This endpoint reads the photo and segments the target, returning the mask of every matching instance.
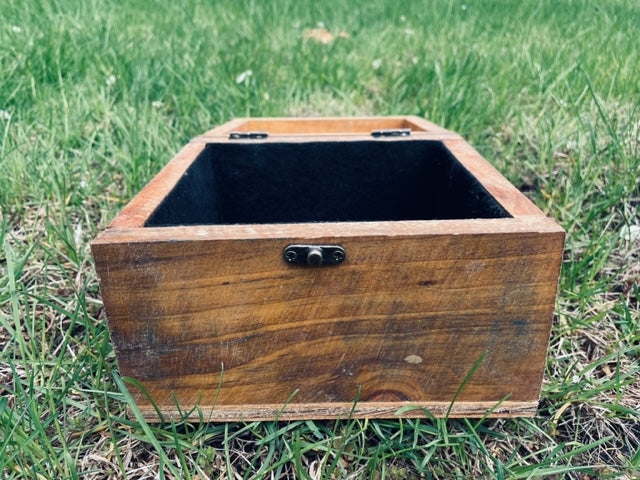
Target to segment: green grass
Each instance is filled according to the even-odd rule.
[[[397,2],[378,0],[355,2],[260,2],[3,0],[0,10],[0,467],[3,478],[389,478],[640,478],[640,242],[624,233],[640,223],[640,48],[640,5],[633,1],[455,1]],[[566,249],[539,413],[534,419],[324,421],[149,425],[124,413],[131,400],[117,372],[88,243],[186,140],[235,116],[418,114],[462,134],[506,176],[567,230]],[[326,45],[303,39],[303,31],[321,22],[331,31],[348,33]],[[248,69],[252,72],[239,84],[236,77]]]

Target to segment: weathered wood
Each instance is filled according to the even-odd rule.
[[[92,246],[115,243],[131,243],[165,241],[169,242],[180,241],[186,242],[207,239],[215,240],[272,239],[303,238],[317,243],[327,237],[357,237],[361,236],[384,237],[435,235],[484,234],[497,233],[510,233],[515,235],[529,233],[557,233],[564,234],[564,230],[549,218],[529,215],[502,219],[434,220],[422,221],[360,222],[289,224],[246,224],[129,228],[108,228],[94,239]]]
[[[460,401],[497,401],[506,396],[512,401],[533,401],[538,394],[554,297],[562,232],[543,233],[449,234],[402,237],[334,237],[315,239],[321,243],[342,243],[349,257],[341,267],[312,269],[288,266],[281,259],[282,247],[305,238],[275,239],[165,241],[94,244],[94,253],[103,283],[112,286],[103,292],[122,375],[135,376],[161,405],[171,405],[173,392],[181,405],[190,406],[202,396],[201,405],[209,406],[217,395],[219,405],[284,403],[296,389],[295,402],[349,402],[356,398],[360,385],[360,398],[366,402],[381,398],[415,402],[450,401],[469,369],[484,353],[485,357],[458,397]],[[222,375],[222,390],[215,392]]]
[[[139,408],[149,420],[158,420],[147,393],[165,416],[179,416],[176,400],[184,411],[198,405],[206,420],[238,420],[314,418],[424,416],[422,409],[443,417],[467,375],[477,365],[456,397],[450,416],[498,416],[533,415],[539,395],[565,232],[549,219],[460,138],[440,128],[442,142],[514,218],[333,223],[143,227],[146,218],[165,197],[205,145],[200,140],[187,145],[116,217],[92,246],[120,372],[139,381],[146,393],[130,388]],[[312,268],[289,265],[282,258],[282,249],[290,243],[338,243],[346,249],[347,259],[339,266]],[[297,122],[291,119],[238,120],[204,135],[217,138],[231,128],[276,125],[289,135]],[[432,125],[421,119],[393,117],[389,124],[397,125],[402,119],[428,132]],[[300,130],[331,129],[326,122],[315,119]],[[368,119],[356,119],[353,124],[369,126]]]
[[[369,418],[409,418],[444,417],[448,414],[448,418],[471,417],[481,417],[490,412],[491,417],[533,416],[538,402],[520,402],[505,401],[501,402],[436,402],[399,402],[307,403],[268,404],[233,406],[199,406],[195,409],[178,412],[176,406],[155,408],[146,403],[138,405],[143,417],[151,421],[185,418],[194,421],[254,421],[312,419],[319,420]],[[139,395],[133,386],[134,394]]]

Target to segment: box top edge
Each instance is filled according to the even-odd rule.
[[[514,218],[449,220],[436,220],[364,222],[264,224],[204,225],[189,225],[162,227],[107,228],[93,240],[92,245],[117,243],[158,242],[175,241],[276,239],[298,238],[302,239],[323,238],[383,237],[459,235],[524,234],[560,234],[564,238],[565,230],[551,218],[535,216],[523,216]]]

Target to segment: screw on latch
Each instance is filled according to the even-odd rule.
[[[294,263],[297,261],[298,255],[294,250],[288,250],[287,252],[286,250],[285,256],[286,260],[290,263]]]
[[[332,258],[335,263],[339,263],[343,261],[345,257],[344,252],[340,250],[337,250],[332,253]]]

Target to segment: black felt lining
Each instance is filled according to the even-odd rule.
[[[510,216],[472,175],[465,169],[440,141],[414,140],[381,141],[372,140],[352,142],[266,143],[209,143],[176,185],[147,220],[146,226],[328,222],[492,218],[502,218]]]

